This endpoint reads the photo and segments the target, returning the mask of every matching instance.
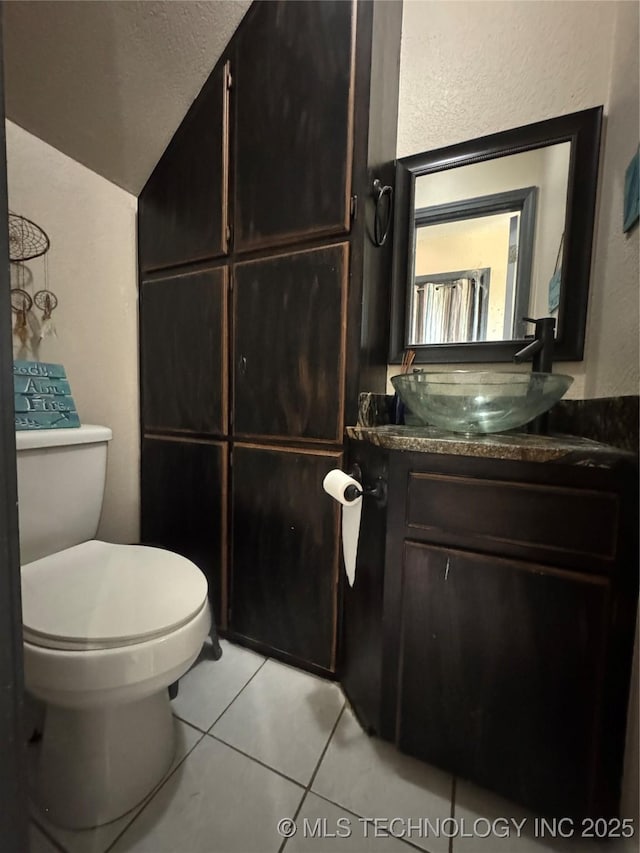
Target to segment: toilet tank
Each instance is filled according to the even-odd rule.
[[[95,538],[101,513],[106,473],[107,445],[113,435],[109,428],[92,425],[84,425],[79,428],[23,431],[16,432],[19,517],[21,565]]]

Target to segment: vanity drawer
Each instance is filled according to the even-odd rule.
[[[559,486],[427,473],[409,472],[406,516],[408,538],[476,548],[495,553],[517,553],[524,547],[528,552],[550,556],[555,563],[587,568],[590,562],[604,568],[616,557],[619,504],[617,495],[608,492]]]

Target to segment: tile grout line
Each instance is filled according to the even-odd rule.
[[[346,703],[343,696],[343,704],[330,733],[307,786],[292,778],[232,745],[213,734],[211,730],[234,703],[249,684],[258,674],[270,658],[266,656],[260,665],[215,719],[206,731],[188,720],[181,717],[176,713],[172,713],[173,717],[185,725],[197,732],[200,736],[188,751],[148,797],[147,801],[142,804],[139,810],[101,853],[109,853],[132,826],[155,798],[174,774],[203,740],[207,736],[232,749],[237,753],[281,777],[303,790],[303,795],[295,813],[294,820],[298,814],[314,780],[339,722],[346,707]],[[67,849],[34,820],[35,825],[56,848],[64,853],[68,853]],[[284,838],[282,848],[288,839]]]
[[[178,713],[172,712],[174,717],[202,734],[208,734],[210,731],[236,700],[250,682],[255,677],[269,659],[265,659],[258,668],[250,677],[247,681],[234,696],[231,700],[214,720],[207,728],[202,728],[184,717],[181,717]]]
[[[343,695],[343,702],[342,707],[338,715],[323,749],[306,789],[310,790],[313,783],[317,775],[320,765],[323,760],[340,721],[345,711],[347,704]]]
[[[304,790],[305,786],[300,782],[253,756],[245,752],[232,744],[229,743],[218,736],[207,731],[206,736],[227,747],[246,758],[270,771],[301,788]]]
[[[201,729],[200,727],[190,722],[184,718],[175,713],[172,714],[174,719],[178,720],[178,721],[201,734],[206,734],[206,730]]]
[[[242,693],[251,682],[255,678],[265,665],[270,658],[266,658],[246,682],[238,692],[218,716],[214,720],[212,724],[205,730],[204,734],[210,734],[211,730],[223,716],[227,712]]]
[[[358,813],[338,802],[332,800],[328,797],[316,791],[309,791],[315,796],[351,815],[359,819],[365,819],[364,815],[359,815]],[[389,833],[389,837],[399,842],[403,842],[407,846],[420,853],[431,853],[426,848],[419,846],[414,842],[403,837],[395,836],[391,833]]]
[[[298,806],[292,818],[294,825],[310,791],[317,774],[320,766],[323,760],[346,708],[347,704],[343,694],[343,702],[342,707],[338,715],[318,760]],[[284,838],[278,850],[278,853],[283,853],[289,838]]]
[[[154,800],[157,794],[163,789],[165,785],[178,769],[181,767],[188,757],[202,741],[205,736],[198,728],[197,730],[201,736],[197,740],[176,765],[159,784],[147,797],[137,812],[121,831],[101,853],[107,853],[114,848],[117,843],[146,809],[150,803]]]
[[[116,837],[105,849],[102,853],[109,853],[145,810],[164,786],[207,735],[209,731],[232,705],[245,688],[267,662],[268,658],[265,658],[261,664],[224,709],[216,718],[207,731],[204,731],[198,727],[176,716],[181,722],[185,723],[195,730],[201,735],[191,748],[167,776],[162,781],[144,804],[131,820]]]
[[[352,815],[357,818],[364,818],[364,816],[316,791],[311,791],[311,786],[316,776],[321,762],[338,725],[340,719],[349,704],[341,688],[340,689],[345,701],[342,709],[316,768],[300,805],[294,817],[294,821],[309,792],[322,799],[326,802]],[[429,853],[429,851],[410,840],[405,838],[400,838],[390,834],[390,837],[402,842],[420,853]],[[456,784],[457,778],[452,775],[451,802],[451,818],[454,814],[454,807]],[[449,842],[449,853],[451,853],[452,838]],[[278,853],[282,853],[284,847],[284,843],[279,850]]]

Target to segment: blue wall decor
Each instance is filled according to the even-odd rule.
[[[15,360],[14,365],[14,394],[15,426],[16,430],[80,427],[80,422],[63,365],[20,360]]]
[[[640,216],[640,145],[625,171],[624,196],[623,221],[623,231],[628,232],[638,220]]]

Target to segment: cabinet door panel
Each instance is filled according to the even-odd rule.
[[[348,245],[340,244],[321,249],[299,252],[236,265],[234,269],[234,307],[235,323],[234,362],[234,428],[237,435],[264,435],[341,441],[343,428],[345,307],[348,269]]]
[[[322,481],[327,472],[340,464],[341,454],[280,450],[235,444],[233,451],[233,564],[231,584],[230,628],[234,632],[305,661],[332,670],[335,664],[336,596],[339,535],[336,505],[322,490]]]
[[[227,430],[227,345],[226,340],[227,268],[220,268],[143,282],[141,297],[142,406],[145,429],[160,429],[222,434]]]
[[[343,233],[348,230],[353,126],[352,115],[354,4],[332,0],[310,0],[303,2],[276,0],[258,4],[240,30],[234,67],[235,139],[235,208],[234,245],[236,252],[289,242],[314,235]]]
[[[226,566],[227,449],[225,444],[148,437],[143,440],[141,474],[142,516],[141,537],[144,544],[162,547],[183,555],[194,562],[206,575],[209,585],[209,596],[217,624],[226,627]]]
[[[225,67],[220,65],[212,74],[175,135],[142,192],[139,201],[139,233],[141,268],[147,270],[220,256],[227,252],[227,218],[228,106]]]
[[[605,641],[608,582],[601,578],[405,542],[403,572],[400,694],[397,742],[406,751],[544,812],[585,814],[597,758],[594,738]]]

